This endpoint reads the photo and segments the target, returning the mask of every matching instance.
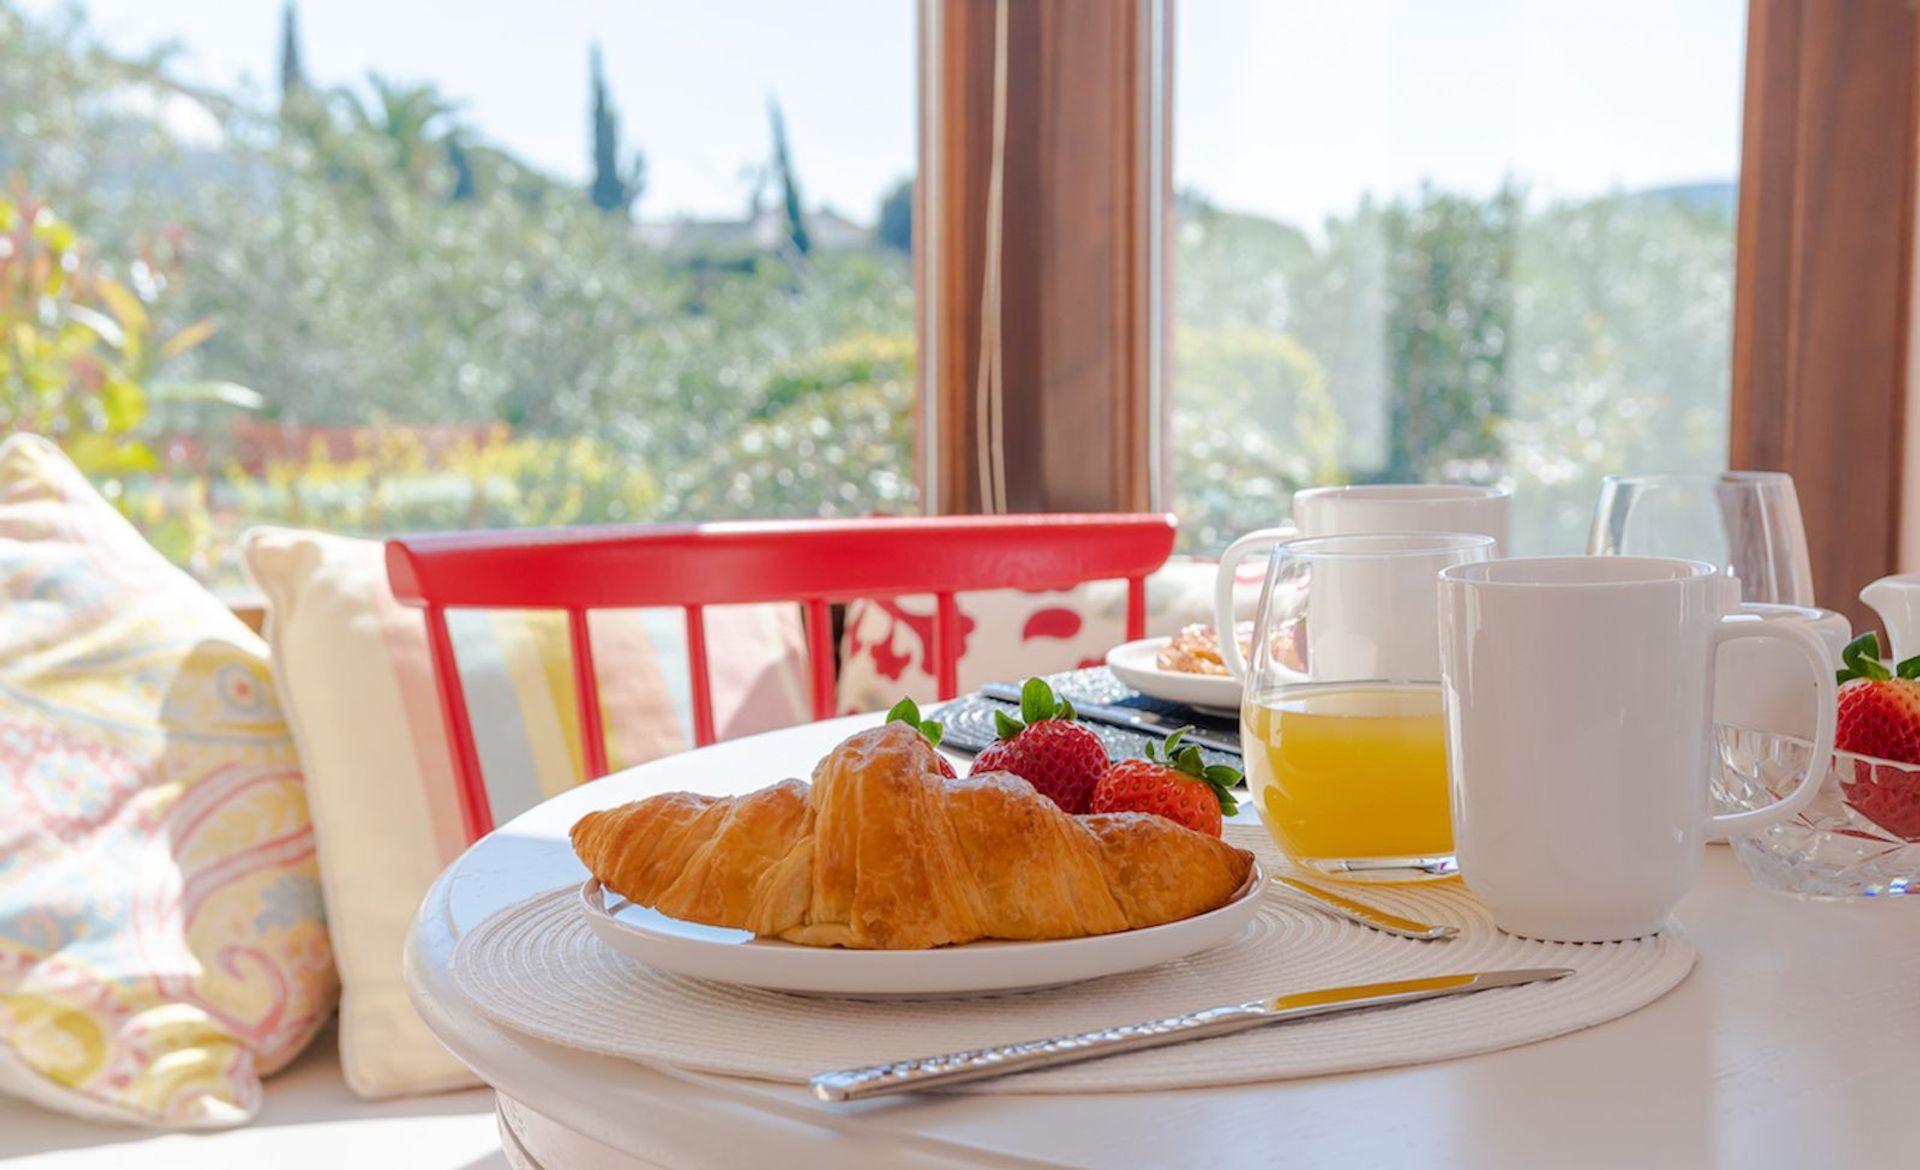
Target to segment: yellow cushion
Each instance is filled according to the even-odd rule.
[[[207,1128],[246,1121],[259,1107],[260,1079],[292,1058],[330,1014],[337,991],[301,774],[266,661],[266,647],[213,597],[151,549],[50,442],[29,435],[0,442],[0,1088],[76,1113],[183,1128]]]

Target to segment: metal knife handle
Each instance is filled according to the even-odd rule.
[[[1214,1008],[1165,1019],[1028,1042],[824,1073],[809,1082],[816,1097],[829,1102],[849,1101],[882,1094],[923,1089],[1015,1073],[1234,1032],[1273,1021],[1273,1016],[1259,1001]]]
[[[1029,1042],[831,1072],[812,1078],[813,1093],[823,1101],[838,1102],[999,1076],[1235,1032],[1272,1023],[1412,1003],[1440,997],[1563,978],[1574,973],[1571,968],[1537,968],[1464,973],[1288,993],[1272,999],[1214,1008],[1154,1021]]]

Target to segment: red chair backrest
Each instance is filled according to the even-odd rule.
[[[397,538],[386,544],[390,585],[400,602],[424,609],[433,668],[468,832],[475,840],[492,828],[492,817],[446,619],[447,608],[560,609],[568,618],[579,727],[589,779],[608,771],[587,611],[605,608],[681,608],[685,613],[696,744],[707,745],[716,739],[703,624],[704,606],[791,601],[802,604],[807,631],[812,707],[816,719],[834,715],[835,667],[830,606],[852,600],[929,593],[937,599],[931,649],[941,699],[956,695],[960,632],[955,593],[994,589],[1066,589],[1094,579],[1128,580],[1127,638],[1145,636],[1145,577],[1167,561],[1176,536],[1173,517],[1159,514],[1054,514],[728,523],[459,532]]]

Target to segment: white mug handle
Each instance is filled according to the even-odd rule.
[[[1221,659],[1231,677],[1244,681],[1246,666],[1239,651],[1235,634],[1234,593],[1236,570],[1241,561],[1258,552],[1268,550],[1279,543],[1299,534],[1291,524],[1249,532],[1233,542],[1222,554],[1216,574],[1214,605],[1215,627],[1219,642]]]
[[[1713,634],[1712,645],[1715,654],[1724,643],[1741,638],[1770,638],[1795,643],[1813,667],[1818,686],[1816,721],[1806,772],[1788,793],[1773,803],[1758,809],[1711,815],[1710,820],[1715,833],[1735,834],[1754,830],[1799,813],[1814,799],[1831,766],[1837,717],[1837,686],[1829,649],[1808,623],[1797,621],[1743,622],[1724,619]]]

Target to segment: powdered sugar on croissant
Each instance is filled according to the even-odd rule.
[[[673,792],[586,815],[571,830],[575,850],[602,884],[622,896],[676,918],[809,944],[880,949],[917,949],[991,938],[1037,940],[1081,937],[1172,922],[1219,907],[1244,884],[1253,859],[1249,853],[1150,814],[1069,815],[1018,777],[1003,772],[945,780],[924,737],[903,723],[892,723],[848,738],[819,763],[811,786],[795,779],[732,799]]]

